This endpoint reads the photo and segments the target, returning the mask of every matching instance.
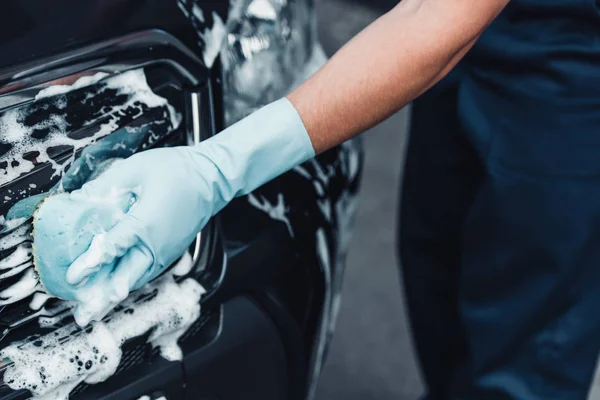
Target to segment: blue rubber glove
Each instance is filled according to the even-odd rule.
[[[96,179],[74,192],[50,197],[39,208],[34,219],[34,246],[35,262],[42,281],[50,293],[79,302],[79,322],[84,324],[91,319],[99,319],[113,306],[126,297],[130,291],[138,288],[157,276],[181,256],[210,218],[235,197],[246,194],[315,155],[310,139],[298,113],[288,99],[282,99],[263,108],[217,135],[195,146],[158,149],[139,153],[116,163]],[[88,303],[93,300],[96,305],[92,307]]]

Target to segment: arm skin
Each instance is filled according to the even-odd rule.
[[[378,19],[345,45],[321,70],[290,94],[288,98],[300,115],[308,132],[316,153],[320,153],[361,133],[390,116],[427,90],[447,74],[469,50],[483,31],[507,4],[510,0],[404,0],[392,10]]]

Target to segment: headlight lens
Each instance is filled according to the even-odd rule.
[[[227,45],[221,55],[223,70],[225,110],[226,125],[230,125],[263,106],[284,96],[302,71],[309,57],[316,41],[316,30],[312,0],[253,0],[228,34]]]

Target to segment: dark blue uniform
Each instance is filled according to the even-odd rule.
[[[600,351],[600,0],[513,0],[452,74],[415,102],[402,196],[400,250],[408,306],[419,356],[431,399],[467,399],[574,400],[586,398]]]

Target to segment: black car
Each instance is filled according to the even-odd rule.
[[[0,28],[0,270],[0,375],[0,399],[121,399],[260,400],[301,399],[311,397],[333,329],[339,298],[344,262],[356,204],[362,161],[361,143],[353,140],[321,155],[227,206],[198,236],[182,259],[161,277],[135,292],[101,322],[80,328],[72,319],[72,304],[44,294],[32,260],[32,215],[38,202],[50,194],[77,189],[113,161],[150,148],[193,144],[213,135],[262,106],[283,96],[327,61],[317,41],[312,0],[5,0],[0,6],[4,20]],[[118,337],[111,366],[102,355],[107,338]]]

